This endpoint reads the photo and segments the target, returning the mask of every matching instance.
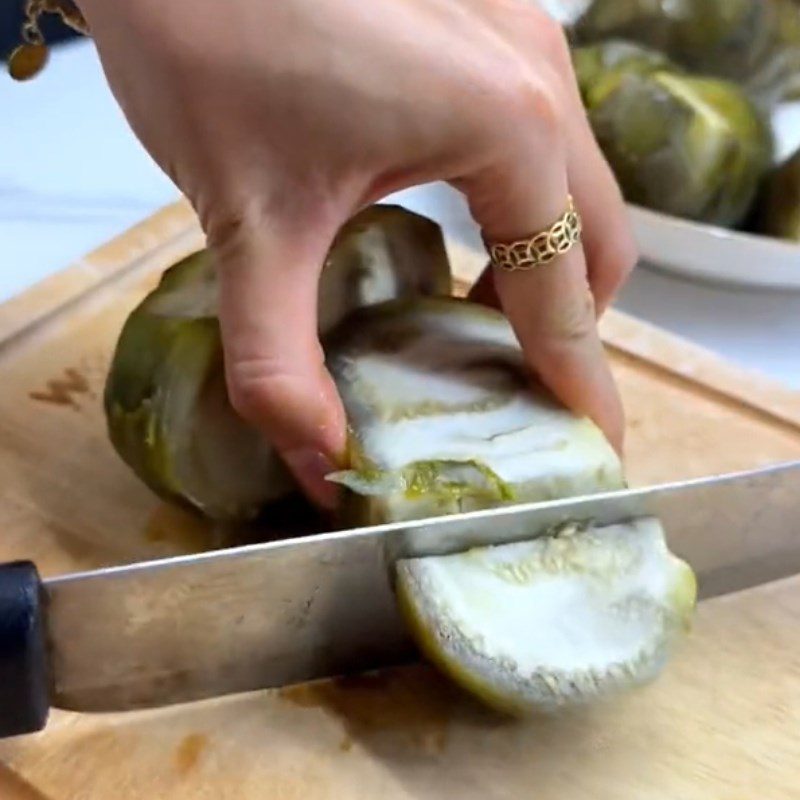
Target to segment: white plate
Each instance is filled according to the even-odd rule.
[[[670,272],[700,280],[754,287],[800,290],[800,245],[777,239],[732,231],[717,227],[693,222],[634,206],[629,206],[642,259],[645,263]],[[776,134],[778,159],[783,160],[800,145],[800,103],[782,106],[775,114],[774,123]]]
[[[634,206],[629,207],[642,260],[645,264],[687,277],[718,283],[729,283],[746,286],[800,291],[800,244],[744,233],[731,231],[715,226],[696,223]]]

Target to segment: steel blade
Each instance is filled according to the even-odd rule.
[[[399,557],[437,554],[531,538],[566,520],[593,520],[601,526],[648,514],[661,519],[673,550],[690,562],[699,575],[702,596],[728,592],[800,572],[800,461],[752,472],[574,499],[511,507],[422,521],[337,532],[67,576],[46,581],[57,706],[86,711],[108,711],[169,704],[379,667],[407,659],[412,652],[396,610],[392,590],[392,565]]]

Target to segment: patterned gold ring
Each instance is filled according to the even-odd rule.
[[[524,239],[508,242],[490,242],[484,239],[492,264],[498,268],[510,271],[533,269],[551,262],[556,258],[568,252],[581,239],[582,227],[581,219],[571,195],[568,198],[568,208],[560,218],[547,229]]]

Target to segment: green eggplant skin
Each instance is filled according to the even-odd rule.
[[[599,81],[608,80],[609,75],[620,73],[630,73],[646,75],[661,71],[681,73],[681,69],[664,54],[658,50],[624,40],[612,39],[599,44],[573,48],[571,51],[573,66],[581,93],[586,103],[595,84]]]
[[[158,284],[127,317],[117,342],[104,388],[104,407],[109,438],[118,455],[147,486],[164,499],[193,509],[214,520],[229,522],[248,521],[296,488],[281,460],[256,430],[243,420],[230,404],[225,382],[224,357],[218,317],[218,285],[212,254],[203,249],[184,258],[165,271]],[[364,209],[344,224],[328,251],[319,282],[319,327],[321,335],[334,327],[356,308],[400,297],[450,293],[451,283],[450,267],[442,231],[435,222],[398,206],[378,205]]]
[[[774,148],[771,130],[759,111],[736,85],[720,79],[692,76],[670,68],[664,69],[657,55],[645,49],[621,50],[618,41],[576,50],[573,56],[584,103],[593,132],[621,187],[626,201],[680,217],[726,227],[738,227],[750,212],[761,183],[772,162]]]
[[[780,102],[796,97],[800,89],[800,5],[794,0],[594,0],[570,29],[571,40],[577,45],[594,44],[616,38],[625,39],[661,51],[675,62],[692,73],[729,80],[741,86],[761,109],[770,109]]]

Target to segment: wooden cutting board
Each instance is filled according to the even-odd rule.
[[[46,732],[0,743],[0,800],[96,800],[317,798],[536,798],[540,800],[737,800],[797,798],[800,772],[800,576],[701,603],[694,632],[659,682],[605,707],[555,718],[513,724],[481,709],[424,667],[398,669],[370,676],[245,695],[149,712],[92,716],[55,712]],[[228,536],[160,503],[129,474],[107,443],[100,402],[105,372],[121,322],[165,267],[203,243],[190,210],[182,203],[170,207],[24,295],[0,307],[0,559],[34,558],[45,575],[215,547]],[[628,411],[628,474],[638,485],[757,466],[800,457],[800,394],[726,364],[695,346],[613,311],[604,318],[603,332]],[[456,276],[468,282],[483,264],[479,256],[450,241]]]

